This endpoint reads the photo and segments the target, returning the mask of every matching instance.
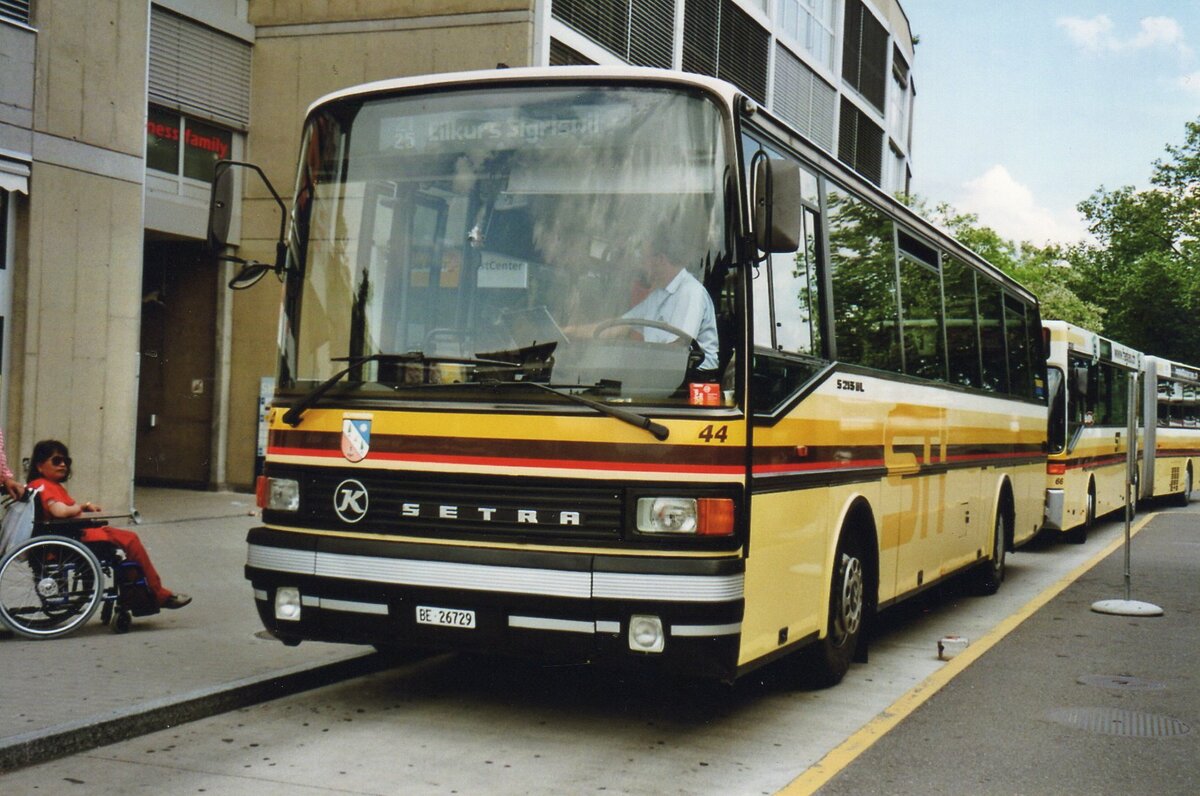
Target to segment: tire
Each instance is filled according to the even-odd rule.
[[[1175,495],[1173,501],[1175,505],[1185,507],[1189,505],[1193,488],[1193,476],[1190,464],[1186,469],[1183,490]]]
[[[18,635],[33,639],[45,639],[63,636],[79,628],[90,619],[100,605],[103,588],[103,575],[99,561],[88,547],[72,539],[55,536],[39,536],[27,541],[8,554],[0,565],[0,620]]]
[[[1005,577],[1007,551],[1004,516],[998,508],[994,525],[992,554],[988,560],[975,569],[974,582],[976,594],[985,596],[995,594],[999,589]]]
[[[821,688],[833,687],[844,678],[863,638],[863,634],[867,615],[865,559],[861,540],[853,533],[842,538],[835,556],[835,570],[831,579],[828,622],[826,635],[810,647],[802,658],[802,676],[806,683]]]

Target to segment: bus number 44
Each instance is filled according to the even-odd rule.
[[[728,433],[728,425],[723,425],[715,427],[711,424],[704,427],[699,433],[698,437],[707,443],[715,440],[721,443],[726,442]]]

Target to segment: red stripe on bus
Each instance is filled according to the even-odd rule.
[[[612,461],[545,459],[510,457],[489,457],[438,455],[408,455],[388,453],[370,455],[369,460],[379,462],[384,461],[395,462],[518,467],[527,467],[549,469],[576,469],[631,472],[646,471],[669,473],[689,473],[723,475],[736,475],[744,473],[744,468],[739,466],[672,464],[658,464]],[[267,455],[292,456],[303,456],[335,459],[342,458],[341,451],[320,449],[268,448]]]

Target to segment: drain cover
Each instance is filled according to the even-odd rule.
[[[1169,737],[1187,734],[1191,728],[1185,722],[1169,717],[1121,709],[1095,707],[1058,708],[1047,714],[1051,721],[1071,727],[1099,734],[1132,737]]]
[[[1118,675],[1088,675],[1077,678],[1080,684],[1089,685],[1112,690],[1149,691],[1163,690],[1167,687],[1165,683],[1130,676]]]

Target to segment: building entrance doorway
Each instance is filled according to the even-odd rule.
[[[200,242],[146,238],[144,260],[135,481],[140,484],[207,489],[212,483],[215,354],[217,265],[204,255]]]

